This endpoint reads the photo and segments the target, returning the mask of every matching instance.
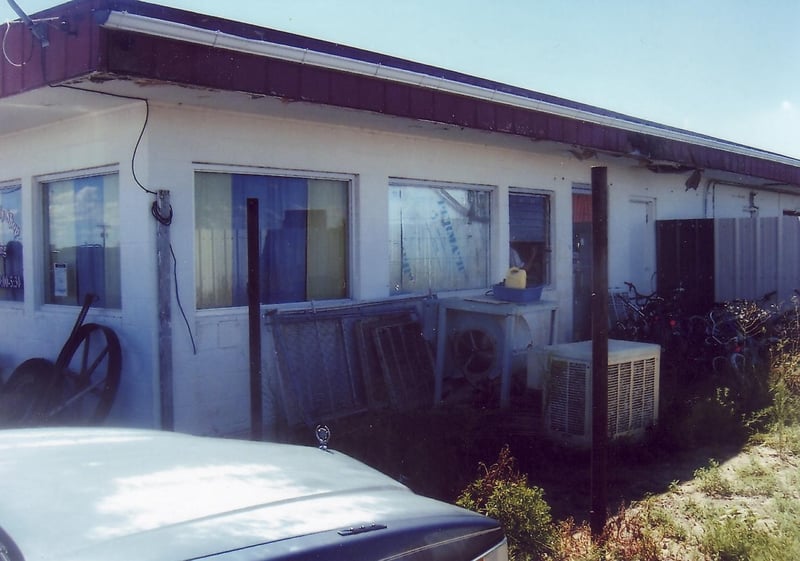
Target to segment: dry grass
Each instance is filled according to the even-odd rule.
[[[779,561],[800,558],[800,528],[797,524],[800,508],[800,460],[796,455],[783,453],[766,444],[751,445],[723,463],[711,460],[706,467],[697,469],[694,478],[683,483],[674,483],[667,492],[652,496],[623,508],[611,519],[599,547],[604,548],[605,560],[721,560]],[[575,539],[574,556],[560,558],[564,561],[594,559],[585,555],[586,537],[574,532]],[[800,431],[793,431],[800,438]]]

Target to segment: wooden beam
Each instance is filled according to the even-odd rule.
[[[174,430],[174,397],[172,351],[171,301],[173,277],[172,272],[170,226],[168,222],[159,220],[157,224],[156,241],[158,296],[158,314],[159,318],[158,337],[158,362],[161,429],[166,430]],[[159,216],[171,216],[170,192],[166,190],[159,190],[157,194],[156,203]]]

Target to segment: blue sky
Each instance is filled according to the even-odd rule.
[[[207,0],[159,0],[161,4],[252,23],[402,57],[554,95],[786,155],[800,159],[800,1],[794,0],[537,0]],[[29,14],[59,3],[54,0],[15,0]],[[17,17],[7,3],[0,0],[0,24]]]

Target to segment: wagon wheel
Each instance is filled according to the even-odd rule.
[[[477,329],[469,329],[455,333],[453,339],[453,360],[455,365],[463,374],[466,380],[471,384],[475,385],[491,375],[497,360],[497,346],[495,340],[484,331]]]
[[[53,382],[56,372],[52,361],[42,358],[33,358],[23,362],[14,370],[0,392],[0,426],[37,424],[38,419],[44,396]]]
[[[119,387],[121,368],[121,350],[118,338],[114,331],[108,327],[92,323],[81,325],[61,356],[62,376],[47,399],[47,416],[54,421],[96,424],[102,422],[109,413]]]

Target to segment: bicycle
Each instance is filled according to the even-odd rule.
[[[710,329],[707,344],[712,351],[712,368],[714,373],[741,396],[753,399],[765,390],[767,375],[771,367],[771,356],[776,340],[774,327],[780,307],[772,302],[776,292],[771,292],[754,301],[748,300],[736,300],[717,305],[709,314]]]
[[[109,413],[119,387],[121,372],[121,348],[117,335],[111,328],[95,323],[83,323],[94,298],[93,294],[87,294],[79,314],[68,337],[54,362],[41,358],[27,359],[15,369],[0,390],[0,425],[25,426],[60,424],[97,424],[103,421]]]
[[[618,293],[611,295],[616,303],[620,303],[625,314],[615,322],[610,331],[610,336],[617,338],[636,341],[655,343],[661,345],[665,350],[673,348],[680,332],[680,324],[678,318],[678,303],[683,289],[677,289],[669,300],[654,292],[650,294],[641,294],[632,282],[624,282],[628,289],[626,293]]]

